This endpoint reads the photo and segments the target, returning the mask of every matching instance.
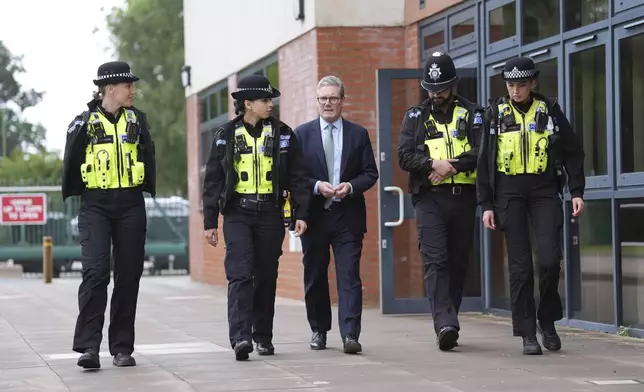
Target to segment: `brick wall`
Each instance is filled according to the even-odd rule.
[[[344,116],[348,119],[362,125],[368,129],[375,155],[379,155],[377,144],[376,70],[380,68],[418,68],[418,32],[416,24],[406,27],[351,28],[347,27],[318,28],[310,31],[278,49],[280,102],[280,118],[293,128],[317,116],[315,88],[318,80],[325,75],[334,74],[345,80],[347,99]],[[377,185],[366,194],[368,212],[367,217],[368,232],[365,238],[361,269],[366,307],[379,304],[380,271],[378,213],[379,204]],[[203,239],[202,215],[198,207],[191,209],[191,277],[196,280],[218,285],[226,285],[225,275],[223,271],[223,247],[211,248]],[[278,296],[303,299],[302,253],[288,251],[289,236],[287,232],[283,246],[283,255],[280,260],[278,284]],[[198,200],[198,177],[196,154],[189,154],[189,188],[191,201]],[[189,119],[188,144],[189,151],[197,151],[198,125],[191,127]],[[334,266],[331,259],[329,278],[332,300],[336,303],[337,297]],[[413,86],[413,81],[404,81],[400,86],[399,93],[404,95],[404,105],[415,97],[406,93],[408,86]],[[412,273],[413,267],[405,270],[397,286],[408,286],[410,273],[417,280],[418,271]],[[198,102],[191,97],[188,101],[190,106],[189,115],[197,123]],[[407,230],[399,234],[409,246],[416,245],[408,238],[414,238],[415,233]],[[236,84],[236,75],[229,77],[229,91],[234,91]],[[229,115],[233,117],[231,101]],[[220,229],[220,241],[224,240]]]

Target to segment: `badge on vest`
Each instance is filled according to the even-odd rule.
[[[481,124],[483,123],[483,119],[481,114],[480,112],[476,112],[473,120],[473,124]]]

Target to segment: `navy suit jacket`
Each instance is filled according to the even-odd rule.
[[[353,189],[353,194],[345,197],[342,202],[346,221],[351,231],[357,234],[366,234],[366,207],[364,193],[376,184],[379,176],[370,139],[367,131],[364,127],[342,118],[342,149],[340,175],[340,182],[349,182]],[[301,125],[295,129],[295,131],[301,144],[303,156],[305,156],[310,180],[310,191],[312,196],[309,208],[310,220],[313,224],[324,216],[324,204],[325,200],[323,196],[313,194],[314,187],[317,181],[330,181],[326,163],[319,116],[312,121]]]

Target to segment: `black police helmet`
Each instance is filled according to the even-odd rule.
[[[456,69],[454,63],[449,55],[441,52],[434,52],[430,58],[426,62],[424,67],[423,78],[421,85],[424,89],[432,93],[436,93],[452,87],[460,80],[460,77],[456,75]]]
[[[272,87],[269,80],[265,77],[260,75],[251,75],[240,80],[236,91],[231,93],[232,97],[237,100],[253,100],[267,98],[275,98],[280,96],[281,94],[278,90]]]
[[[540,71],[536,68],[534,61],[528,57],[517,57],[507,61],[503,70],[503,79],[506,81],[513,81],[517,82],[530,80],[536,78],[539,74]]]
[[[121,61],[113,61],[102,64],[97,71],[97,79],[92,80],[96,86],[102,86],[112,84],[137,82],[140,78],[132,74],[131,69],[128,63]]]

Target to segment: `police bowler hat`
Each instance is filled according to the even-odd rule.
[[[507,61],[504,67],[503,74],[504,80],[517,82],[529,80],[536,78],[539,74],[540,71],[536,68],[534,61],[528,57],[516,57]]]
[[[115,61],[102,64],[98,69],[97,74],[97,79],[92,80],[96,86],[102,86],[112,84],[137,82],[140,78],[132,74],[131,69],[128,63],[121,61]]]
[[[236,91],[231,93],[232,97],[237,100],[252,100],[268,98],[275,98],[281,95],[280,91],[272,87],[269,80],[265,77],[260,75],[250,75],[240,80]]]
[[[430,58],[426,62],[424,67],[423,78],[421,85],[424,89],[432,93],[436,93],[452,87],[460,80],[460,77],[456,75],[456,68],[450,56],[441,52],[434,52]]]

